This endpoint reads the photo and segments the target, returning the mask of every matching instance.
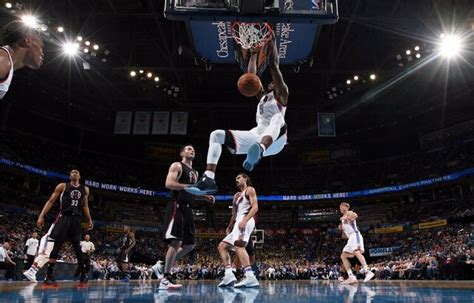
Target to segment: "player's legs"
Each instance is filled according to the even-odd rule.
[[[372,279],[375,275],[374,273],[369,270],[367,263],[362,251],[358,250],[357,250],[353,252],[355,253],[354,254],[362,265],[362,271],[365,275],[364,282],[366,282]]]
[[[224,276],[222,280],[218,285],[220,287],[224,287],[229,286],[233,283],[237,281],[237,280],[232,271],[231,260],[229,253],[229,252],[232,247],[233,246],[229,243],[224,241],[221,241],[218,247],[219,254],[221,258],[223,264],[225,268],[225,271]]]
[[[240,282],[234,285],[236,288],[245,287],[258,287],[259,283],[255,276],[250,263],[250,259],[245,247],[248,242],[238,241],[235,246],[236,250],[236,254],[240,261],[242,265],[244,273],[244,279]]]
[[[185,191],[194,195],[205,195],[217,192],[217,186],[214,180],[218,161],[222,152],[222,145],[226,145],[231,153],[236,154],[247,154],[250,146],[260,140],[260,135],[256,128],[248,131],[236,130],[216,130],[212,132],[210,136],[209,149],[207,159],[207,168],[201,179],[193,186],[185,188]]]
[[[264,130],[260,135],[259,140],[255,142],[250,146],[248,150],[246,159],[243,164],[243,166],[246,170],[251,171],[255,168],[256,164],[260,161],[266,151],[278,138],[280,134],[281,129],[285,124],[283,114],[279,113],[274,115],[271,119],[270,123]]]

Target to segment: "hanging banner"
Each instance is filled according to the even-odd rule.
[[[402,225],[399,225],[395,226],[391,226],[387,227],[375,228],[375,234],[395,233],[402,232],[403,232],[404,229]]]
[[[117,112],[116,115],[115,125],[114,134],[130,134],[131,125],[132,121],[132,112]]]
[[[168,134],[169,130],[169,126],[170,112],[154,112],[153,114],[153,118],[152,135],[164,135]]]
[[[186,112],[173,112],[172,114],[171,127],[170,134],[179,135],[186,135],[187,133],[188,113]]]
[[[334,137],[336,136],[335,115],[334,113],[319,113],[317,114],[318,120],[318,135],[321,137]]]
[[[135,118],[134,123],[133,134],[138,135],[148,135],[150,131],[151,113],[152,112],[146,112],[138,111],[140,112],[135,112]]]
[[[447,220],[443,219],[444,220],[438,220],[429,222],[421,223],[418,224],[420,230],[421,229],[425,229],[437,227],[446,226],[447,224]]]

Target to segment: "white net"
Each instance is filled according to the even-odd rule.
[[[233,24],[232,31],[233,37],[238,44],[240,44],[243,49],[258,48],[264,46],[271,37],[272,31],[271,26],[267,23],[252,23],[236,22]]]

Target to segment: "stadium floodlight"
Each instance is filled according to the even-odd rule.
[[[130,72],[130,76],[133,77],[137,76],[136,75],[136,71],[131,70],[133,71]]]
[[[346,84],[350,85],[351,84],[351,80],[348,79],[346,82]]]
[[[36,28],[38,28],[38,21],[37,17],[36,17],[32,15],[23,15],[21,18],[22,22],[29,27]]]
[[[57,28],[57,31],[61,33],[64,32],[64,27],[60,26]]]
[[[371,74],[370,77],[371,80],[375,80],[376,79],[376,75],[375,74]]]
[[[72,56],[76,55],[79,47],[80,46],[76,43],[67,42],[62,45],[63,51],[66,54],[70,56]]]
[[[449,59],[450,58],[457,56],[460,52],[462,47],[462,40],[460,36],[459,35],[451,34],[448,35],[442,34],[439,44],[439,48],[438,51],[440,55]]]

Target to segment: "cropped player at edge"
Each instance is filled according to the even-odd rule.
[[[255,96],[260,100],[257,106],[256,117],[257,126],[250,130],[214,130],[210,135],[209,146],[206,171],[202,177],[194,186],[188,187],[184,190],[195,195],[203,195],[215,193],[218,189],[215,180],[215,173],[218,161],[221,155],[223,144],[227,147],[232,154],[247,154],[246,158],[242,166],[249,171],[253,170],[262,157],[275,155],[282,151],[287,142],[287,127],[284,118],[288,101],[288,88],[284,81],[282,74],[279,68],[279,61],[278,52],[274,36],[269,42],[269,48],[272,50],[270,54],[270,69],[272,77],[272,81],[268,86],[266,91],[260,84],[260,90]],[[257,52],[253,50],[248,69],[249,73],[256,73]]]

